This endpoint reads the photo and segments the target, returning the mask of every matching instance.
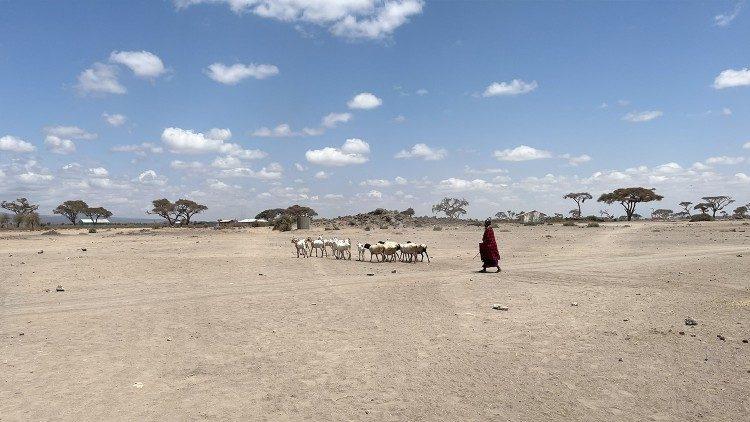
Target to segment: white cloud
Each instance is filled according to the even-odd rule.
[[[251,12],[258,16],[293,23],[300,32],[307,33],[298,23],[308,23],[326,27],[335,35],[348,38],[382,39],[389,36],[399,27],[408,22],[410,17],[421,13],[424,4],[423,0],[350,0],[330,1],[308,0],[173,0],[178,9],[201,3],[225,3],[236,13]]]
[[[322,118],[322,125],[328,128],[334,128],[340,123],[344,123],[350,121],[353,117],[351,113],[338,113],[332,112]]]
[[[213,152],[217,152],[228,155],[235,156],[242,159],[258,159],[266,157],[267,154],[258,150],[246,150],[237,144],[224,142],[231,137],[231,131],[228,129],[212,129],[205,133],[196,132],[179,128],[170,127],[165,129],[161,136],[162,142],[169,148],[170,152],[186,154],[199,154]]]
[[[622,120],[634,123],[651,121],[662,116],[663,114],[661,111],[656,110],[650,111],[632,112],[628,113],[624,116],[623,116]]]
[[[750,142],[748,142],[744,144],[743,147],[745,149],[750,149]]]
[[[260,171],[256,172],[249,168],[245,167],[236,168],[224,170],[221,172],[222,176],[229,177],[245,177],[258,179],[271,180],[280,179],[283,175],[282,171],[274,166],[267,167],[263,167]]]
[[[738,157],[721,156],[717,157],[712,157],[708,158],[705,162],[710,165],[734,165],[743,163],[746,160],[745,157]]]
[[[293,132],[288,124],[281,124],[273,128],[262,127],[253,132],[252,136],[265,137],[289,137],[297,135],[297,133]]]
[[[204,71],[208,76],[215,81],[228,85],[234,85],[247,78],[252,77],[256,79],[264,79],[278,74],[279,70],[277,66],[266,64],[259,64],[261,65],[251,64],[247,65],[243,64],[236,64],[228,66],[221,63],[213,63]]]
[[[722,110],[722,114],[725,115],[732,115],[732,110],[730,108],[726,107],[725,106]]]
[[[716,89],[720,89],[743,86],[750,86],[750,69],[746,68],[736,70],[728,69],[721,72],[715,79],[713,86]]]
[[[170,163],[170,167],[174,169],[185,170],[185,169],[190,170],[199,170],[204,168],[204,164],[196,161],[191,162],[187,162],[179,160],[175,160]]]
[[[402,115],[399,115],[393,118],[394,122],[398,123],[402,123],[406,121],[406,117]]]
[[[373,109],[378,107],[382,104],[382,100],[373,94],[368,92],[364,92],[354,96],[352,99],[347,102],[347,107],[354,109]]]
[[[443,160],[447,155],[447,150],[442,148],[434,149],[423,143],[417,143],[409,150],[402,150],[395,155],[395,158],[402,159],[421,158],[427,161]]]
[[[426,89],[418,89],[416,92],[417,95],[422,96],[426,95],[430,92]]]
[[[363,164],[369,160],[367,155],[370,151],[369,144],[359,139],[354,138],[352,139],[347,139],[340,149],[329,147],[317,150],[308,150],[305,154],[307,161],[317,165],[330,166],[341,166],[359,164]]]
[[[112,147],[111,151],[115,152],[119,152],[134,153],[137,155],[144,156],[148,153],[155,153],[155,154],[163,152],[163,148],[158,146],[151,143],[145,143],[130,145],[121,145]]]
[[[320,171],[316,173],[314,177],[317,179],[328,179],[331,175],[331,174],[324,171]]]
[[[732,12],[723,14],[719,14],[714,16],[714,26],[724,27],[729,26],[734,19],[738,16],[740,11],[742,7],[742,2],[736,4],[736,5]]]
[[[56,136],[49,135],[45,139],[45,144],[48,150],[54,153],[59,154],[67,154],[75,152],[76,148],[75,143],[68,139],[62,139]]]
[[[508,170],[500,168],[475,169],[469,166],[465,166],[464,171],[467,174],[501,174],[508,173]]]
[[[344,197],[343,195],[339,194],[327,194],[322,198],[327,199],[343,199]]]
[[[64,165],[62,168],[63,171],[75,171],[80,169],[81,168],[80,164],[74,162]]]
[[[235,157],[231,156],[227,156],[223,157],[216,157],[210,165],[215,168],[225,169],[236,168],[241,166],[242,164],[241,160]]]
[[[383,195],[382,192],[375,190],[371,190],[365,195],[369,198],[377,199],[381,199]]]
[[[551,158],[552,154],[548,151],[538,149],[524,145],[519,146],[512,149],[499,150],[493,152],[496,159],[503,161],[525,161]]]
[[[488,191],[496,187],[493,184],[482,179],[467,180],[455,178],[451,178],[440,181],[435,188],[439,191],[461,192],[466,191]]]
[[[740,172],[741,173],[736,173],[735,176],[739,181],[747,183],[750,183],[750,176],[747,175],[747,174]]]
[[[406,185],[408,182],[409,181],[405,178],[398,176],[394,179],[394,182],[398,185]]]
[[[528,93],[534,91],[538,86],[537,82],[535,81],[528,83],[518,79],[514,79],[510,82],[501,82],[503,83],[494,82],[488,86],[482,94],[483,97],[502,96],[511,96]]]
[[[137,179],[141,184],[158,186],[162,186],[167,183],[167,179],[162,176],[160,176],[153,170],[146,170],[139,175]]]
[[[91,168],[88,170],[88,174],[93,177],[101,178],[109,176],[109,172],[106,168],[102,167],[98,167],[94,168]]]
[[[369,179],[360,183],[361,186],[381,187],[387,187],[393,185],[391,184],[393,183],[388,180],[382,179]]]
[[[310,128],[306,127],[302,129],[302,133],[309,136],[318,136],[324,133],[324,130],[320,128]]]
[[[20,174],[17,176],[20,181],[24,183],[33,184],[37,184],[53,180],[54,176],[50,175],[34,173],[35,172],[28,171],[28,172]]]
[[[102,114],[102,116],[107,122],[109,124],[112,126],[117,127],[122,125],[127,121],[126,116],[125,116],[121,114],[111,114],[111,115],[106,112]]]
[[[136,76],[142,78],[156,78],[166,72],[162,60],[154,54],[147,51],[113,51],[110,55],[109,62],[121,64],[131,69]]]
[[[118,71],[117,67],[97,62],[90,68],[84,70],[78,77],[78,83],[76,87],[82,95],[92,94],[96,95],[101,94],[125,94],[127,90],[119,81],[117,75]]]
[[[294,165],[296,169],[296,170],[301,172],[306,170],[306,168],[302,165],[298,163],[295,163]]]
[[[61,138],[69,139],[92,140],[96,138],[97,134],[88,132],[76,126],[49,126],[44,128],[44,132],[48,135],[55,136]]]
[[[32,144],[14,136],[8,135],[0,137],[0,151],[19,152],[19,153],[28,152],[33,152],[36,148]]]
[[[569,154],[564,154],[559,157],[568,160],[568,164],[571,166],[577,166],[584,163],[591,161],[592,158],[589,155],[585,154],[578,156],[572,156]]]

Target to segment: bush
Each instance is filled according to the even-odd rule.
[[[433,231],[442,231],[443,227],[442,229],[442,226],[434,226],[433,229]]]
[[[372,230],[371,226],[367,225],[369,226],[367,226],[363,229],[366,231],[370,231]]]
[[[563,223],[563,226],[570,227],[576,226],[575,222],[569,221],[567,221]]]
[[[696,222],[711,221],[715,220],[710,215],[701,213],[702,214],[696,214],[692,216],[691,217],[689,221],[692,222]]]
[[[285,214],[275,220],[273,226],[273,230],[277,230],[282,232],[291,231],[294,221],[293,217]]]
[[[380,229],[384,230],[389,229],[389,226],[386,224],[382,224],[381,226],[380,224]]]
[[[97,233],[97,230],[94,228],[89,228],[88,231],[88,233]]]
[[[594,221],[588,222],[587,227],[593,228],[591,227],[600,227],[599,223]]]

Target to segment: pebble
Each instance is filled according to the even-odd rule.
[[[172,341],[171,337],[167,337],[166,340],[166,341],[171,342]]]
[[[697,321],[690,317],[689,317],[685,319],[685,325],[692,326],[698,325]]]
[[[498,304],[494,304],[492,307],[493,309],[498,310],[504,311],[508,311],[510,309],[506,306],[505,306]]]
[[[685,335],[685,332],[684,331],[680,331],[679,334],[680,335]]]
[[[43,250],[40,250],[36,253],[41,254],[45,253],[44,252]]]
[[[578,305],[578,303],[577,302],[573,302],[572,301],[571,306],[577,307]]]
[[[61,292],[65,291],[63,287],[61,286],[63,285],[59,285],[56,287],[56,291]]]
[[[724,336],[719,334],[718,336],[717,334],[717,338],[722,341],[726,341],[725,337]]]
[[[396,270],[392,270],[391,273],[395,274],[397,271]]]
[[[133,384],[133,387],[138,388],[143,388],[143,383],[139,382],[137,382]]]
[[[81,251],[85,251],[83,252],[87,251],[87,248],[81,248]]]
[[[368,273],[365,275],[369,276],[373,276],[376,274],[372,273]]]
[[[748,339],[743,339],[742,342],[745,343],[749,343]]]

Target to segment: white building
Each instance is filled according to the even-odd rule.
[[[92,219],[88,218],[81,218],[79,222],[82,224],[110,224],[110,223],[109,219],[103,218],[98,219],[95,223]]]
[[[547,215],[538,211],[534,210],[525,213],[519,214],[517,217],[525,224],[533,224],[542,223],[544,219]]]

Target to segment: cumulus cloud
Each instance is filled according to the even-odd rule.
[[[112,126],[117,127],[123,125],[126,121],[126,116],[125,116],[121,114],[109,114],[105,112],[102,115],[106,122]]]
[[[750,142],[748,142],[744,144],[743,147],[745,149],[750,149]]]
[[[123,65],[131,69],[136,76],[142,78],[155,78],[165,73],[166,71],[162,61],[159,57],[152,53],[147,51],[113,51],[110,55],[109,62]]]
[[[502,161],[514,161],[516,162],[551,158],[553,156],[549,151],[537,149],[526,145],[521,145],[512,149],[498,150],[494,151],[495,158]]]
[[[533,81],[529,83],[519,79],[514,79],[510,82],[501,82],[503,83],[494,82],[488,86],[482,94],[483,97],[502,96],[512,96],[529,93],[535,90],[538,86],[537,82]]]
[[[276,164],[272,164],[267,167],[263,167],[259,172],[246,167],[241,167],[223,170],[220,175],[227,177],[243,177],[267,180],[274,180],[281,179],[283,175],[281,167]]]
[[[623,116],[622,120],[633,123],[645,122],[653,120],[658,118],[663,115],[662,111],[654,110],[652,111],[631,112]]]
[[[8,135],[0,137],[0,151],[16,152],[20,153],[31,152],[36,149],[32,144],[14,136]]]
[[[366,163],[369,159],[368,156],[370,148],[368,143],[360,139],[352,138],[354,139],[347,139],[341,148],[336,148],[328,147],[317,150],[308,150],[305,154],[307,161],[314,164],[325,166],[342,166]]]
[[[332,112],[322,118],[321,124],[325,127],[330,128],[334,128],[340,123],[345,123],[350,121],[353,117],[351,113],[338,113]]]
[[[118,81],[118,67],[97,62],[90,68],[84,70],[78,77],[78,84],[75,86],[82,95],[122,94],[126,93],[127,89]]]
[[[735,174],[735,178],[741,182],[748,183],[750,183],[750,176],[749,176],[746,174],[741,172]]]
[[[166,185],[167,181],[165,177],[159,175],[153,170],[146,170],[139,175],[136,180],[140,183],[146,185],[161,186]]]
[[[243,64],[226,65],[222,63],[214,63],[209,65],[205,72],[211,79],[217,82],[228,85],[234,85],[247,78],[251,77],[257,79],[264,79],[278,74],[279,70],[277,66],[266,64],[251,64],[247,65]]]
[[[90,168],[88,171],[89,176],[96,177],[107,177],[109,176],[109,172],[106,168],[102,167],[98,167],[94,168]]]
[[[54,153],[59,154],[67,154],[75,152],[76,148],[75,143],[68,139],[62,139],[56,136],[49,135],[45,139],[45,144],[48,150]]]
[[[472,191],[488,191],[496,187],[493,184],[482,179],[467,180],[456,178],[450,178],[440,181],[435,188],[439,191],[457,192]]]
[[[388,180],[382,179],[369,179],[360,183],[361,186],[381,187],[388,187],[392,185],[392,182]]]
[[[715,79],[713,85],[714,89],[721,89],[744,86],[750,86],[750,68],[743,68],[738,70],[732,69],[728,69],[721,72]]]
[[[28,171],[17,176],[18,180],[24,183],[31,184],[38,184],[53,180],[54,180],[54,176],[46,174],[39,174],[31,171]]]
[[[347,106],[352,109],[373,109],[378,107],[382,104],[382,100],[373,94],[368,92],[364,92],[354,96],[352,99],[347,102]]]
[[[501,174],[508,173],[508,170],[500,168],[496,168],[476,169],[469,166],[465,166],[464,171],[467,174]]]
[[[331,175],[331,174],[324,171],[319,171],[313,176],[317,179],[328,179]]]
[[[225,142],[231,137],[231,131],[228,129],[212,129],[205,133],[196,132],[189,130],[171,127],[164,130],[161,136],[162,141],[172,153],[191,154],[200,154],[213,152],[217,152],[228,155],[235,156],[242,159],[258,159],[266,157],[267,154],[258,150],[246,150],[237,144]]]
[[[297,133],[293,132],[288,124],[280,124],[274,128],[262,127],[253,132],[252,136],[263,137],[289,137],[297,135]]]
[[[572,166],[577,166],[584,163],[591,161],[592,158],[589,155],[585,154],[578,156],[573,156],[570,154],[564,154],[559,157],[567,160],[569,165]]]
[[[417,143],[409,150],[402,150],[395,155],[395,158],[402,159],[421,158],[427,161],[443,160],[447,155],[447,150],[442,148],[434,149],[423,143]]]
[[[418,89],[416,92],[417,95],[422,96],[429,94],[429,91],[426,89]]]
[[[738,16],[742,7],[742,3],[737,3],[735,7],[732,11],[728,13],[718,14],[714,16],[714,25],[720,27],[724,27],[729,26],[734,19]]]
[[[424,4],[423,0],[358,0],[332,1],[304,0],[283,1],[271,0],[173,0],[179,9],[202,3],[225,3],[236,13],[251,12],[258,16],[296,24],[307,23],[326,27],[335,35],[348,38],[380,39],[389,36],[399,27],[408,22],[410,17],[421,13]]]

